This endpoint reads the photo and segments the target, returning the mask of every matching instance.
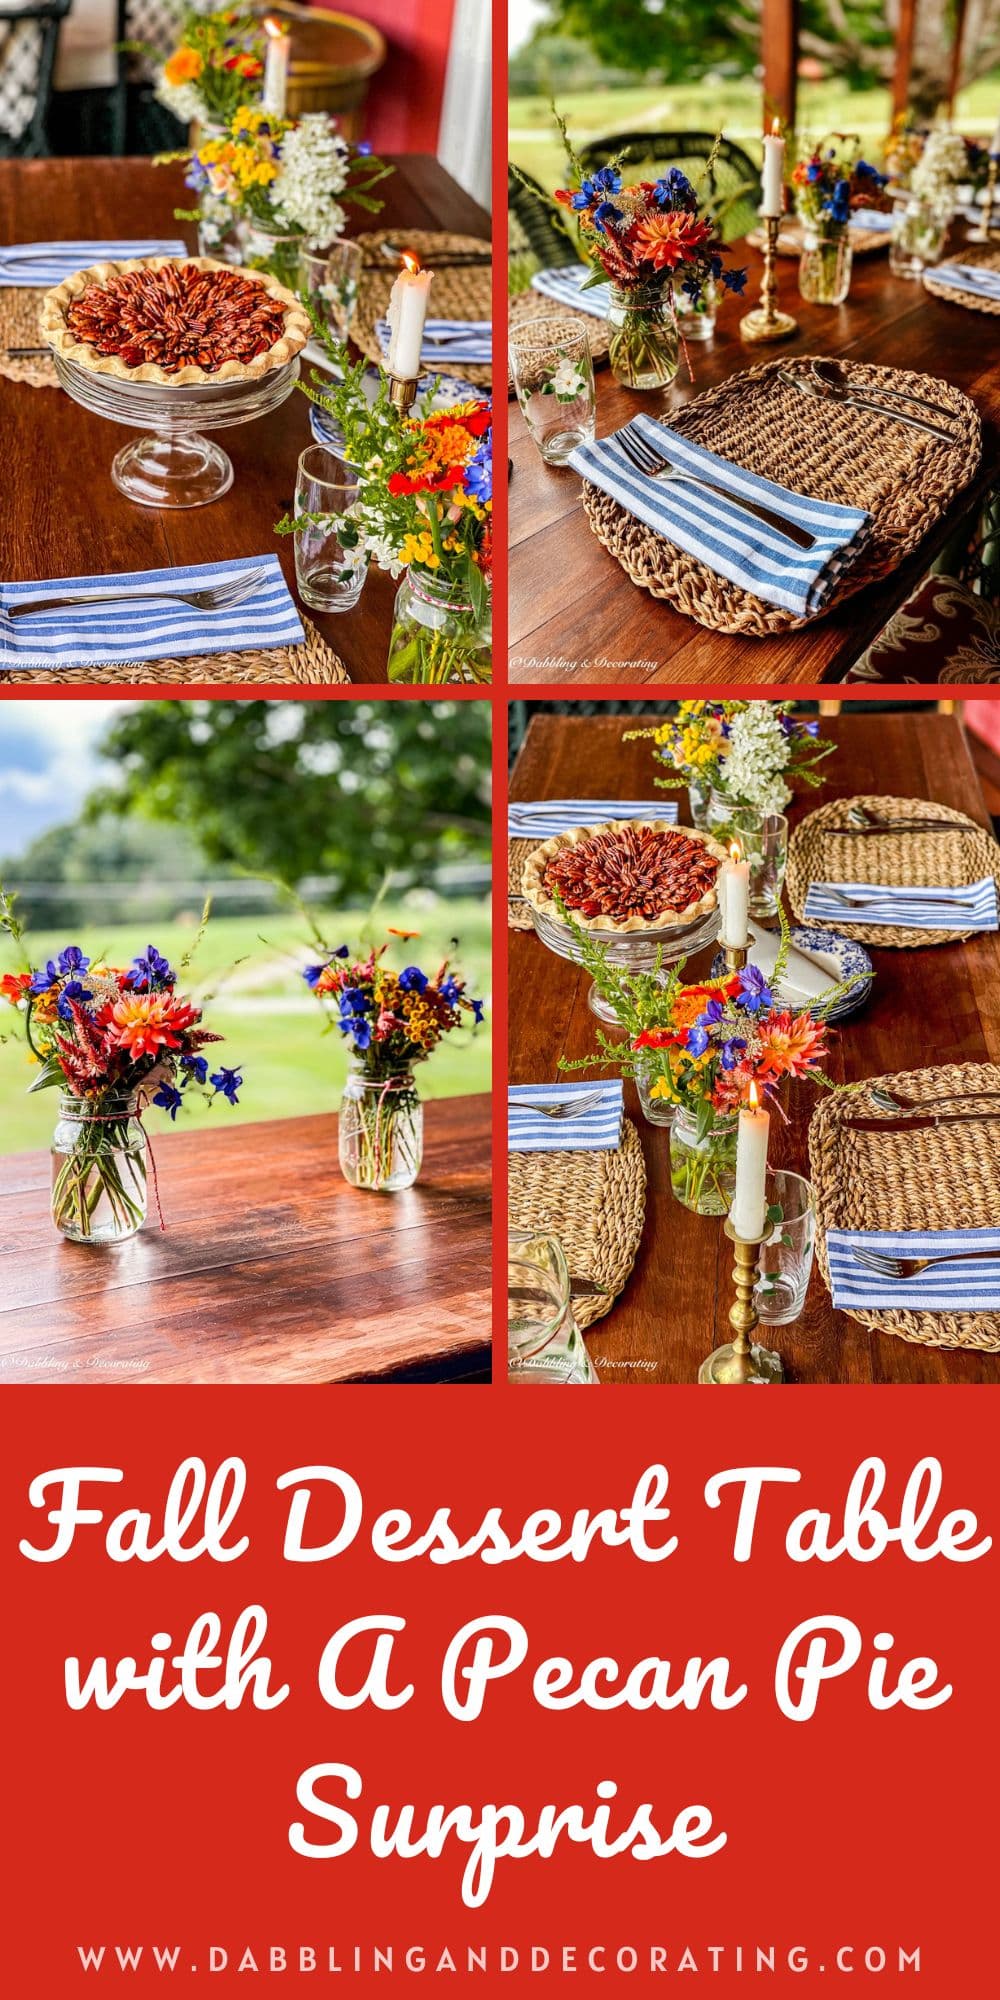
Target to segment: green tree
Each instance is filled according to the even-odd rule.
[[[489,857],[489,706],[478,701],[143,701],[115,720],[101,750],[120,766],[120,779],[88,800],[87,814],[134,812],[187,829],[209,860],[296,883],[312,872],[335,877],[342,897],[368,898],[390,870],[409,882],[420,880],[442,861]]]

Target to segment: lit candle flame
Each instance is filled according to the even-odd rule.
[[[737,838],[733,838],[730,843],[730,858],[735,863],[741,862],[744,858],[744,852],[741,841]]]
[[[775,137],[780,136],[781,128],[780,119],[776,117],[772,120],[771,132],[771,136]]]
[[[421,267],[420,260],[414,252],[406,250],[402,254],[401,261],[404,268],[413,274],[419,273]]]
[[[759,1108],[759,1093],[755,1081],[751,1081],[749,1085],[748,1101],[751,1109],[756,1110]]]
[[[289,28],[274,17],[268,16],[262,20],[262,26],[266,34],[273,39],[289,34]]]

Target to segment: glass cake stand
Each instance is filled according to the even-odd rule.
[[[278,407],[292,391],[300,373],[297,358],[259,378],[177,385],[135,382],[83,369],[56,351],[54,361],[60,385],[81,406],[108,420],[146,433],[117,452],[111,469],[114,485],[133,502],[154,508],[187,508],[209,504],[230,489],[234,475],[231,460],[220,447],[201,434],[202,427],[215,430],[249,422]]]
[[[661,950],[661,965],[665,969],[716,941],[721,923],[720,913],[716,907],[691,925],[658,931],[610,933],[579,925],[590,941],[606,947],[611,962],[634,971],[651,971],[656,963],[657,950]],[[541,941],[558,956],[576,963],[581,963],[580,948],[572,933],[566,926],[529,905],[533,925]],[[617,1017],[591,983],[588,995],[588,1007],[603,1021],[617,1026]]]

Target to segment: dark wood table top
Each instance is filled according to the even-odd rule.
[[[338,1170],[336,1116],[325,1115],[154,1136],[155,1162],[166,1229],[160,1232],[150,1188],[151,1214],[139,1235],[114,1248],[92,1249],[66,1242],[49,1220],[49,1155],[32,1152],[0,1159],[0,1382],[305,1383],[488,1376],[490,1327],[490,1098],[481,1095],[427,1104],[424,1164],[414,1189],[380,1196],[349,1187]]]
[[[808,304],[798,295],[796,259],[778,259],[779,300],[798,321],[798,333],[780,345],[752,348],[739,341],[738,321],[759,290],[761,255],[742,243],[733,246],[734,259],[750,271],[745,300],[728,299],[720,311],[714,342],[691,348],[697,383],[682,380],[662,394],[637,395],[616,385],[606,365],[597,370],[597,435],[606,436],[642,410],[656,417],[747,366],[782,355],[821,354],[920,371],[952,382],[972,398],[984,422],[984,450],[979,475],[932,526],[917,552],[888,578],[847,599],[840,609],[803,630],[766,638],[738,637],[708,630],[635,585],[594,536],[583,510],[579,474],[543,464],[515,402],[511,406],[509,651],[511,682],[620,685],[662,682],[683,686],[812,684],[840,679],[919,581],[976,501],[1000,475],[1000,371],[996,366],[997,321],[930,296],[919,283],[892,277],[886,251],[855,257],[849,298],[839,309]]]
[[[732,1250],[719,1221],[692,1215],[673,1198],[669,1183],[669,1133],[644,1122],[632,1083],[626,1084],[626,1111],[641,1133],[648,1173],[645,1227],[635,1267],[615,1307],[587,1333],[587,1344],[603,1381],[694,1382],[703,1356],[731,1335],[726,1319],[732,1299]],[[1000,1060],[1000,937],[982,934],[962,944],[902,950],[871,949],[877,976],[868,1006],[838,1029],[826,1071],[837,1082],[941,1063]],[[838,748],[824,764],[824,798],[876,791],[936,800],[989,824],[960,723],[951,715],[845,713],[822,724]],[[810,1383],[1000,1383],[1000,1357],[920,1347],[866,1329],[833,1307],[816,1266],[801,1319],[765,1336],[784,1356],[789,1380]],[[520,799],[573,796],[638,798],[649,794],[654,770],[650,743],[621,741],[635,719],[534,716],[512,778],[511,795]],[[559,1057],[582,1057],[596,1048],[595,1019],[586,1006],[587,975],[547,951],[533,932],[509,932],[509,1060],[513,1083],[557,1081]],[[804,1084],[792,1085],[785,1103],[791,1121],[771,1118],[772,1164],[808,1174],[807,1129],[817,1093]],[[711,948],[689,960],[691,978],[705,976],[713,954]],[[810,809],[808,801],[789,810],[793,821]],[[682,821],[686,816],[686,794],[678,794]]]
[[[111,484],[110,464],[127,433],[83,409],[57,388],[35,388],[0,377],[0,432],[4,439],[4,504],[0,536],[0,575],[21,580],[213,561],[276,552],[294,595],[293,540],[274,536],[274,523],[292,508],[298,455],[311,441],[307,399],[297,390],[272,414],[219,435],[236,471],[233,486],[218,502],[190,510],[151,510],[131,503]],[[150,159],[5,160],[0,167],[0,242],[180,235],[195,247],[196,226],[174,221],[174,209],[193,205],[180,166],[155,166]],[[379,188],[386,204],[378,217],[351,216],[349,235],[374,227],[441,229],[490,238],[490,219],[432,157],[396,156],[395,171]],[[395,581],[373,568],[356,609],[344,614],[307,613],[343,660],[354,683],[384,683]]]

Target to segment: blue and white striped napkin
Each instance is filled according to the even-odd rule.
[[[551,799],[535,802],[510,801],[508,811],[508,839],[549,839],[575,826],[592,826],[611,821],[637,821],[664,820],[676,824],[679,806],[675,800],[638,800]]]
[[[186,257],[191,254],[182,239],[144,239],[140,240],[84,240],[0,246],[0,286],[54,287],[74,273],[96,264],[159,256]]]
[[[531,288],[561,304],[602,319],[606,317],[610,303],[610,286],[606,283],[587,290],[582,289],[585,280],[592,275],[590,267],[582,263],[538,271],[531,280]]]
[[[810,883],[804,909],[805,920],[843,924],[889,925],[920,930],[997,931],[998,923],[996,883],[992,876],[957,887],[901,887],[852,882]],[[858,907],[848,907],[830,892],[835,889],[858,900]],[[942,907],[944,901],[950,902],[954,907]]]
[[[34,667],[84,667],[97,664],[129,664],[175,657],[276,647],[304,642],[304,631],[275,554],[208,564],[0,585],[0,665],[5,670]],[[230,610],[210,612],[167,600],[171,590],[199,590],[261,569],[265,580],[254,594]],[[130,590],[129,600],[123,604],[83,605],[12,619],[7,614],[13,604],[41,597],[92,589],[95,596],[118,587]]]
[[[1000,270],[972,264],[949,263],[932,267],[930,274],[934,282],[992,300],[1000,300]]]
[[[802,548],[781,533],[715,493],[689,485],[650,478],[635,470],[614,435],[575,449],[567,463],[657,533],[739,587],[800,617],[820,614],[844,571],[856,558],[871,532],[871,517],[867,512],[805,497],[747,471],[640,413],[631,421],[652,448],[683,470],[701,475],[738,495],[785,515],[816,538],[812,548]]]
[[[840,1309],[912,1308],[951,1312],[979,1310],[1000,1312],[1000,1228],[971,1228],[950,1231],[865,1232],[830,1229],[827,1234],[833,1304]],[[996,1250],[995,1259],[943,1265],[906,1280],[886,1279],[860,1265],[851,1255],[851,1245],[905,1258],[942,1256],[951,1251]]]
[[[850,226],[867,231],[887,233],[891,231],[893,220],[892,213],[864,207],[852,211],[850,217]]]
[[[481,322],[427,319],[424,326],[421,359],[422,366],[464,364],[490,365],[492,359],[492,325],[490,321]],[[388,357],[391,334],[388,319],[377,321],[376,329],[384,358]]]
[[[623,1117],[623,1084],[618,1080],[604,1083],[590,1081],[571,1084],[509,1086],[508,1092],[508,1150],[515,1152],[542,1152],[596,1150],[617,1150],[621,1145]],[[592,1096],[596,1089],[600,1091],[600,1101],[594,1108],[571,1119],[554,1120],[525,1108],[531,1104],[551,1104]]]

